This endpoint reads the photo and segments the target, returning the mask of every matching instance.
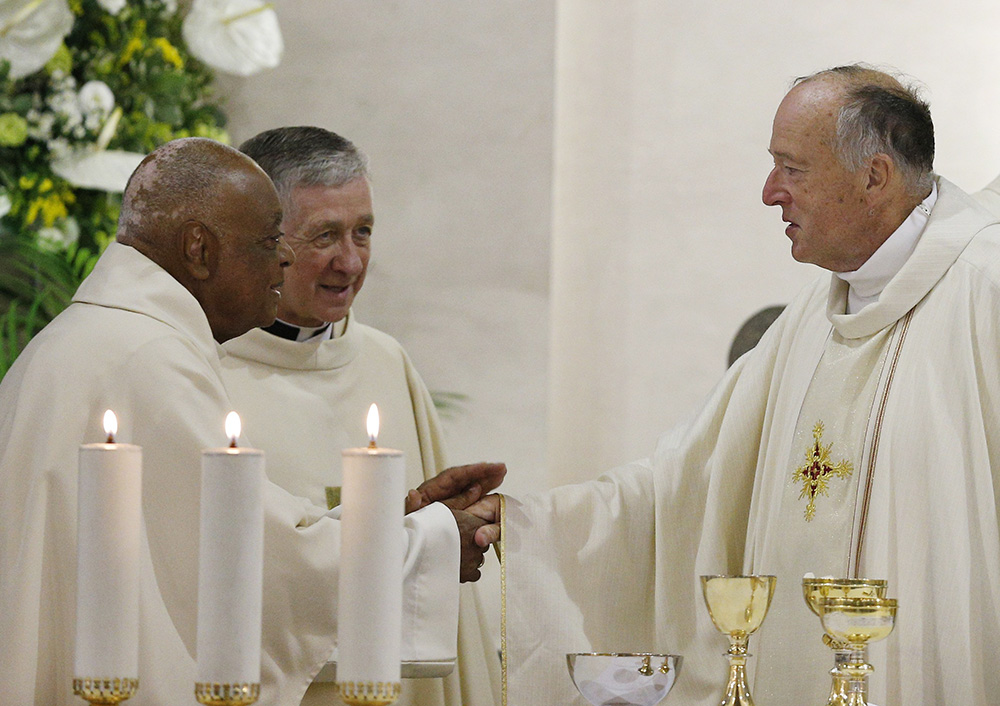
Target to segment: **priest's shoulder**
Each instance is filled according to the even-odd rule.
[[[394,358],[409,359],[402,345],[391,335],[368,325],[353,321],[357,333],[362,340],[366,353],[382,354]]]

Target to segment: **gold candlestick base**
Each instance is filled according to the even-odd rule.
[[[388,706],[398,700],[401,692],[401,682],[337,682],[337,690],[344,703],[350,706]]]
[[[73,680],[73,690],[74,694],[96,706],[114,706],[131,697],[137,692],[139,683],[136,678],[103,678],[78,677]]]
[[[228,684],[205,682],[195,682],[195,695],[198,702],[210,706],[247,706],[254,703],[260,698],[260,683]]]

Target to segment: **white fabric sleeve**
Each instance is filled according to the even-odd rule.
[[[457,642],[459,595],[460,543],[457,524],[450,509],[440,503],[434,503],[418,511],[407,515],[404,521],[405,539],[403,602],[403,629],[401,649],[401,661],[455,661],[457,653]]]

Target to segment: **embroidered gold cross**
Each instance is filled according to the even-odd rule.
[[[811,449],[806,452],[806,463],[793,472],[793,481],[802,482],[803,486],[799,499],[809,497],[804,516],[806,521],[811,521],[815,515],[815,501],[817,494],[828,495],[828,481],[831,476],[845,478],[851,475],[853,471],[853,466],[849,461],[843,460],[832,466],[830,462],[830,451],[833,444],[822,445],[822,437],[824,426],[822,421],[818,421],[814,427],[813,432],[814,441]]]

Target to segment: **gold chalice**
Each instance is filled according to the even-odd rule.
[[[748,637],[759,628],[767,613],[774,592],[776,576],[701,576],[704,597],[712,620],[718,630],[728,635],[730,640],[730,647],[727,653],[730,665],[728,682],[721,706],[753,706],[754,702],[746,685],[745,669]]]
[[[887,581],[878,579],[847,579],[806,577],[802,582],[804,598],[811,611],[819,617],[821,613],[820,603],[827,598],[884,597],[887,589]],[[842,668],[849,660],[851,652],[847,644],[833,639],[824,632],[823,642],[834,651],[835,666],[830,672],[833,680],[827,706],[846,706],[848,702],[849,684],[848,679]]]
[[[832,640],[845,644],[850,651],[847,661],[838,669],[850,680],[845,702],[846,706],[867,706],[867,679],[874,669],[866,660],[866,648],[868,643],[885,639],[893,630],[898,602],[894,599],[875,597],[824,598],[819,604],[821,621],[826,632]]]
[[[571,678],[581,695],[593,706],[653,706],[665,698],[673,686],[682,662],[682,657],[668,654],[638,653],[568,653],[567,664]]]

